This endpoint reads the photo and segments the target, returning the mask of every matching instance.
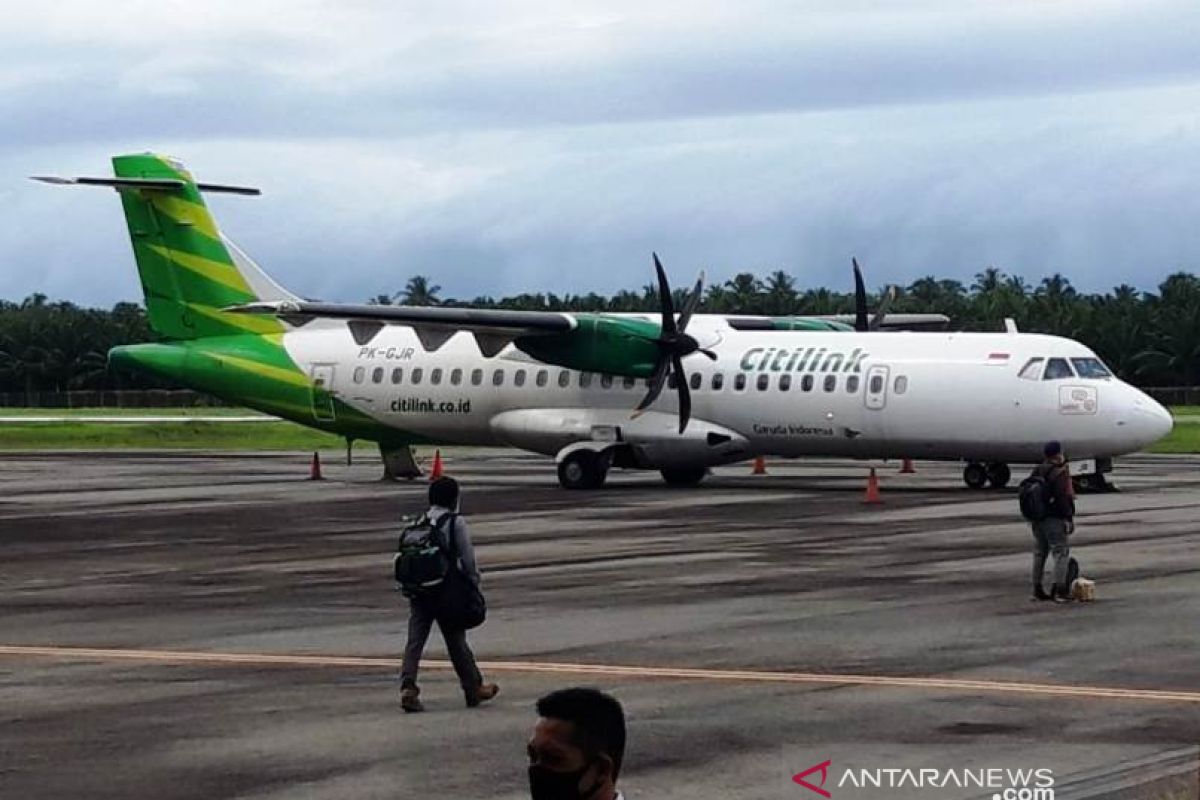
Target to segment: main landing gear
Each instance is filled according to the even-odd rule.
[[[570,453],[558,463],[558,477],[562,487],[568,489],[596,489],[604,484],[611,461],[610,456],[581,448]]]
[[[997,489],[1005,487],[1011,479],[1011,471],[1008,465],[1002,462],[991,462],[986,464],[979,462],[968,462],[963,471],[963,480],[970,489],[982,489],[988,485]]]

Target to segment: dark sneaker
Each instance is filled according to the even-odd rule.
[[[473,690],[466,690],[465,695],[466,703],[467,707],[473,708],[494,698],[499,693],[499,688],[497,684],[491,683],[481,684]]]
[[[1063,604],[1072,602],[1073,599],[1068,591],[1056,586],[1052,589],[1051,596],[1052,601],[1057,604]]]
[[[407,713],[413,713],[425,711],[423,704],[419,698],[419,687],[404,687],[401,692],[401,708]]]
[[[1051,595],[1047,593],[1041,585],[1034,586],[1032,597],[1031,595],[1031,600],[1036,601],[1049,601],[1052,599]]]

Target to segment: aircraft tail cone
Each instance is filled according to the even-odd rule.
[[[882,503],[879,487],[879,483],[875,468],[871,468],[869,474],[866,492],[863,502],[866,504],[878,504]]]
[[[435,451],[435,454],[432,466],[430,472],[430,480],[433,481],[443,476],[444,472],[443,464],[439,449]]]
[[[900,474],[915,474],[916,472],[913,460],[909,458],[904,458],[902,462],[902,468],[899,470]]]
[[[312,455],[309,480],[323,480],[320,463],[319,452],[314,451]]]
[[[767,474],[765,459],[761,456],[759,456],[754,459],[753,466],[752,475],[763,475]]]

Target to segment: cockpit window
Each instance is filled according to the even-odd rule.
[[[1048,360],[1043,380],[1054,380],[1074,377],[1074,374],[1066,359],[1062,358],[1052,358]]]
[[[1071,362],[1074,366],[1079,377],[1096,379],[1113,377],[1108,369],[1098,358],[1072,358]]]
[[[1040,357],[1036,357],[1030,359],[1021,370],[1019,374],[1020,378],[1028,380],[1038,380],[1040,376],[1042,366],[1044,359]]]

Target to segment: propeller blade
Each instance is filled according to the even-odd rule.
[[[679,405],[679,433],[683,434],[690,419],[691,409],[691,400],[687,377],[683,370],[682,362],[678,355],[673,355],[671,361],[676,377]]]
[[[855,287],[855,330],[861,332],[869,330],[866,294],[862,273],[856,258],[852,258]]]
[[[656,253],[652,253],[657,274],[660,304],[662,319],[662,330],[664,334],[677,332],[672,295],[666,274]]]
[[[708,357],[710,360],[715,361],[717,360],[717,355],[713,351],[706,349],[698,349],[697,353],[699,352]]]
[[[667,358],[661,358],[658,363],[649,381],[649,389],[646,395],[636,408],[632,417],[638,416],[656,400],[660,394],[665,383],[670,362]]]
[[[876,312],[872,317],[868,328],[873,331],[881,329],[884,320],[888,309],[894,300],[897,294],[897,288],[893,285],[888,288],[877,307]]]
[[[686,301],[678,323],[678,327],[681,332],[686,330],[689,321],[695,311],[698,307],[702,299],[705,275],[702,270],[698,278],[692,293]]]

